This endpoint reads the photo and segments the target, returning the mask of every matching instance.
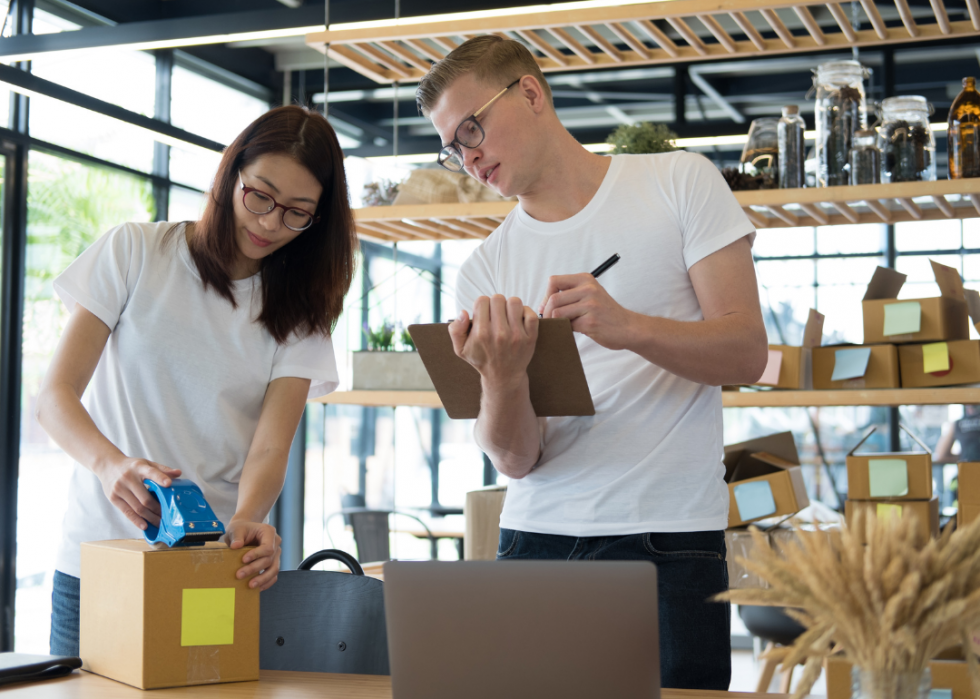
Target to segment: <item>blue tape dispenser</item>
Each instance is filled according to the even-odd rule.
[[[148,479],[143,482],[151,494],[159,501],[161,509],[161,520],[159,528],[149,523],[143,534],[149,544],[165,544],[169,547],[190,546],[199,546],[209,541],[217,541],[225,532],[224,526],[218,519],[205,499],[201,490],[195,483],[187,479],[173,479],[170,487],[164,487]]]

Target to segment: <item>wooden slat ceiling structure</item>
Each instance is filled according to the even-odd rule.
[[[547,10],[490,17],[444,16],[431,20],[377,27],[329,30],[306,35],[307,44],[357,72],[380,83],[419,80],[432,64],[468,38],[491,33],[522,41],[531,49],[544,72],[650,65],[690,61],[771,56],[820,50],[836,50],[980,35],[980,7],[977,0],[963,0],[966,7],[946,7],[943,0],[930,0],[930,10],[909,7],[908,0],[860,0],[862,11],[859,29],[852,26],[849,3],[796,0],[670,0],[640,4]]]
[[[840,187],[746,191],[734,193],[753,225],[760,229],[975,218],[980,217],[980,178],[963,180],[947,180]],[[440,241],[468,239],[486,239],[515,206],[515,202],[493,202],[375,207],[354,210],[358,234],[363,237],[386,242],[402,242],[423,240]]]

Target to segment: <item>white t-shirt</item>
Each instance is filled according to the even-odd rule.
[[[284,376],[311,379],[310,398],[325,395],[338,387],[338,377],[331,339],[316,335],[279,345],[262,325],[254,321],[262,307],[260,275],[232,283],[238,308],[212,290],[205,290],[180,227],[164,246],[163,236],[173,223],[126,223],[108,232],[78,257],[53,285],[70,312],[79,303],[110,327],[110,336],[82,401],[100,431],[127,456],[140,457],[182,470],[182,477],[196,482],[217,515],[226,525],[236,510],[239,478],[259,419],[266,390],[271,381]],[[76,462],[70,483],[69,498],[56,570],[79,577],[81,541],[142,537],[142,532],[106,499],[99,478]]]
[[[728,493],[724,482],[721,389],[682,379],[632,352],[607,350],[583,334],[574,334],[596,410],[595,416],[541,418],[542,454],[537,466],[523,479],[510,481],[500,526],[530,532],[577,536],[621,535],[637,533],[718,530],[727,527]],[[544,300],[549,276],[589,272],[616,252],[622,259],[598,280],[620,305],[637,313],[683,321],[699,321],[704,319],[688,271],[695,263],[746,235],[754,240],[754,231],[716,167],[703,157],[682,151],[663,154],[613,156],[603,182],[588,205],[569,219],[551,223],[534,220],[519,205],[461,267],[457,285],[458,308],[471,311],[477,296],[499,294],[518,297],[534,309]]]

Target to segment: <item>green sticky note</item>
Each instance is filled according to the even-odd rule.
[[[906,461],[901,459],[870,459],[868,465],[869,473],[870,497],[900,497],[908,494],[908,469]]]
[[[896,516],[901,517],[902,513],[902,506],[888,503],[877,503],[876,512],[877,518],[882,519],[892,516]]]
[[[235,588],[208,588],[204,589],[183,589],[181,620],[181,646],[189,646],[229,645],[234,644]]]
[[[923,369],[924,373],[928,373],[949,371],[950,365],[948,347],[947,343],[943,342],[927,344],[922,346],[923,358]]]
[[[910,334],[919,332],[921,328],[921,307],[919,302],[906,302],[886,305],[884,309],[884,324],[883,335],[888,336]]]

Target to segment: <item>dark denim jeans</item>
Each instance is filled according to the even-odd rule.
[[[77,657],[79,652],[80,583],[80,579],[55,570],[53,584],[50,641],[50,653],[53,655]]]
[[[579,537],[543,534],[501,529],[497,559],[502,560],[541,559],[581,560],[643,560],[652,562],[657,566],[660,643],[661,681],[663,687],[683,689],[728,690],[731,679],[730,604],[707,601],[709,597],[729,589],[724,531],[669,533],[649,533],[619,536]]]

